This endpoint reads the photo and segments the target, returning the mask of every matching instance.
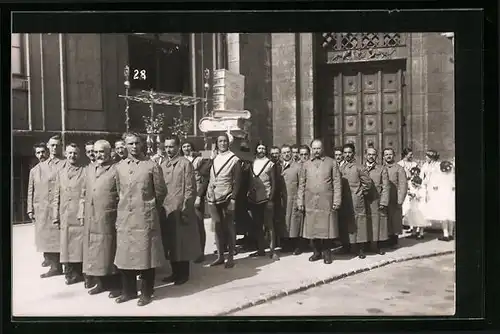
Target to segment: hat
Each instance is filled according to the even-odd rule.
[[[440,170],[443,172],[448,172],[452,170],[453,166],[453,164],[449,161],[442,161],[440,164]]]

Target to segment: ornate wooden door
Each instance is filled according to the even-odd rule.
[[[381,162],[383,148],[392,147],[395,151],[398,158],[401,152],[402,134],[401,128],[402,122],[402,89],[403,83],[402,68],[399,62],[387,61],[326,65],[326,73],[322,73],[327,87],[322,88],[326,94],[325,98],[326,107],[321,113],[325,116],[322,128],[323,136],[328,147],[341,146],[346,143],[353,142],[356,148],[356,157],[359,162],[364,161],[364,150],[369,147],[375,147],[379,152],[379,162]]]

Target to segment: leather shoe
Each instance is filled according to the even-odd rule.
[[[331,251],[324,251],[323,254],[323,259],[325,264],[331,264],[333,261]]]
[[[108,296],[110,298],[116,298],[120,296],[121,296],[121,291],[111,291]]]
[[[138,306],[144,306],[149,304],[150,302],[151,304],[152,298],[149,296],[141,295],[137,303]]]
[[[313,254],[310,258],[309,256],[309,261],[314,262],[319,260],[323,257],[322,256],[320,253],[313,253]]]
[[[47,278],[55,276],[61,275],[63,274],[62,270],[54,270],[52,269],[47,272],[43,274],[40,275],[41,278]]]
[[[123,303],[133,299],[137,298],[137,295],[133,296],[122,295],[115,299],[116,304],[117,303]]]
[[[293,252],[293,255],[301,255],[303,253],[301,249],[300,248],[296,248]]]
[[[183,279],[179,279],[175,281],[174,280],[174,285],[182,285],[188,282],[189,278],[181,278]]]
[[[93,295],[98,294],[104,292],[105,290],[102,286],[98,285],[96,286],[92,289],[87,292],[91,295]]]
[[[175,278],[174,275],[169,275],[171,276],[168,276],[162,279],[162,282],[166,283],[170,283],[175,282]]]

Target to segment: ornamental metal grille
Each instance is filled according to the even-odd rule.
[[[379,48],[385,48],[403,46],[404,42],[401,33],[341,33],[325,32],[321,34],[323,38],[322,47],[324,48],[328,48],[335,51],[342,51],[357,50]]]

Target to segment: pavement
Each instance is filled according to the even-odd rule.
[[[400,239],[400,247],[384,255],[370,255],[363,259],[337,255],[332,265],[326,265],[319,261],[314,263],[308,262],[309,252],[298,256],[283,255],[280,261],[274,261],[267,257],[255,259],[248,258],[248,254],[238,254],[234,268],[208,267],[208,263],[213,259],[213,255],[208,255],[205,264],[191,264],[191,280],[183,286],[176,286],[162,283],[161,278],[171,273],[168,265],[158,270],[154,301],[145,307],[138,307],[134,301],[118,305],[105,294],[89,296],[82,283],[66,287],[63,276],[42,279],[38,276],[47,270],[41,267],[42,256],[34,250],[34,228],[32,224],[13,226],[12,312],[14,316],[147,316],[219,316],[232,314],[269,301],[357,274],[394,263],[446,254],[454,254],[455,246],[454,242],[443,242],[436,240],[439,234],[428,234],[424,240]],[[213,254],[214,246],[214,235],[210,231],[210,220],[204,221],[207,231],[207,241],[206,254]]]
[[[379,268],[313,288],[231,314],[235,316],[285,316],[293,314],[295,316],[452,316],[455,312],[455,258],[452,254],[421,259],[406,261]]]

